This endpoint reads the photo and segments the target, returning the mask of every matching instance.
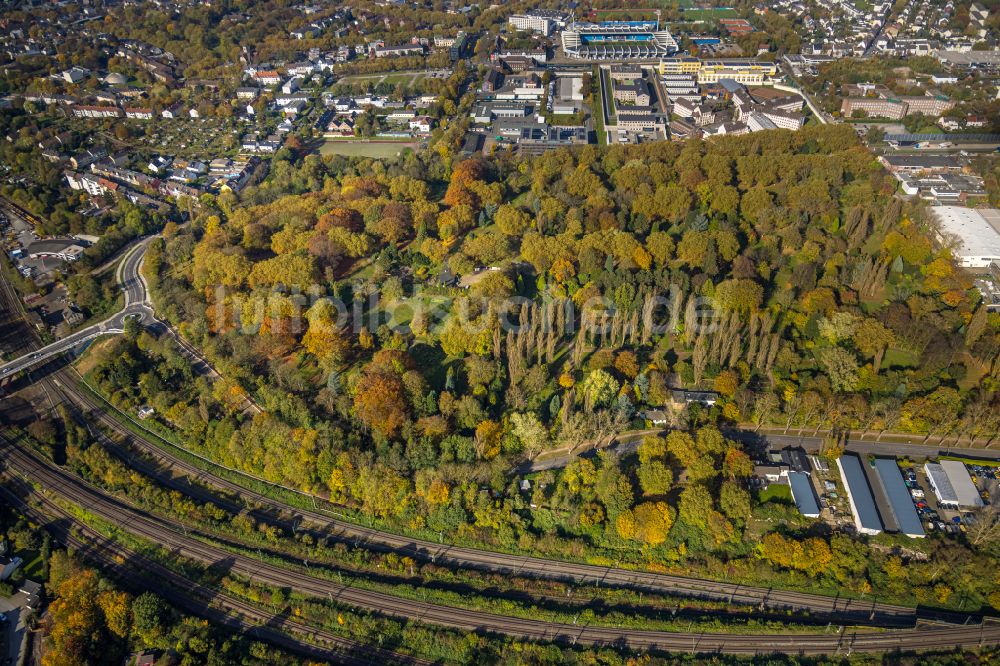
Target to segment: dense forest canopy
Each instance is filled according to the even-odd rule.
[[[91,376],[120,405],[148,405],[192,447],[226,464],[325,496],[391,526],[508,548],[582,556],[585,552],[703,570],[759,580],[762,567],[794,584],[816,578],[861,592],[877,582],[902,600],[920,591],[929,603],[957,604],[956,588],[985,604],[997,582],[983,570],[996,547],[989,538],[974,548],[933,540],[928,546],[963,562],[948,572],[921,563],[892,574],[889,552],[815,530],[789,509],[755,502],[747,489],[751,451],[722,435],[718,427],[753,424],[994,438],[1000,325],[946,249],[935,243],[924,211],[893,196],[895,184],[846,126],[822,126],[709,140],[553,151],[532,159],[505,155],[454,160],[446,150],[406,155],[392,162],[336,158],[278,159],[270,179],[234,200],[209,201],[190,226],[169,225],[148,252],[145,269],[159,311],[206,351],[226,379],[213,383],[197,377],[169,342],[140,334],[106,348]],[[512,465],[546,450],[571,450],[630,428],[642,428],[647,409],[660,409],[679,431],[645,440],[635,454],[584,459],[542,474],[528,491],[520,490]],[[713,390],[720,396],[714,406],[676,404],[675,388]],[[815,555],[790,555],[785,540],[794,534]],[[715,314],[711,328],[700,325],[699,310],[706,302]]]

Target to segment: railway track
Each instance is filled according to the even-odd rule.
[[[152,478],[203,501],[211,501],[231,511],[238,511],[246,506],[277,507],[291,517],[282,519],[269,516],[268,520],[283,528],[301,530],[309,523],[315,535],[382,552],[396,552],[425,562],[502,574],[584,584],[604,585],[793,612],[808,612],[813,616],[853,624],[877,624],[887,626],[913,626],[918,618],[917,610],[911,607],[880,603],[875,600],[861,600],[695,579],[686,577],[554,560],[439,544],[385,532],[330,517],[319,512],[279,504],[273,499],[233,482],[208,473],[199,467],[178,457],[146,438],[138,436],[107,412],[110,406],[75,388],[71,377],[61,373],[63,392],[84,411],[144,454],[168,468],[240,500],[243,505],[229,501],[185,483],[150,464],[127,454],[120,445],[109,443],[114,453]],[[961,623],[970,620],[967,614],[923,613],[925,619]]]
[[[237,513],[244,507],[175,478],[168,469],[236,498],[245,505],[276,508],[291,518],[266,518],[283,529],[299,529],[310,523],[317,535],[376,551],[393,552],[419,560],[446,566],[580,584],[605,585],[769,609],[785,612],[805,612],[811,616],[852,624],[873,624],[887,626],[912,626],[919,617],[915,608],[854,599],[832,597],[801,592],[764,588],[633,570],[577,563],[441,544],[386,532],[340,520],[320,512],[289,506],[244,486],[210,473],[170,452],[176,446],[164,439],[162,446],[128,429],[109,410],[118,411],[103,399],[95,398],[77,387],[79,376],[71,368],[44,374],[40,382],[46,390],[64,394],[89,417],[97,420],[106,428],[124,438],[130,445],[166,468],[159,469],[127,454],[120,447],[110,446],[114,453],[159,482],[203,501],[211,501]],[[970,616],[934,612],[930,619],[959,623],[968,621]],[[13,314],[18,308],[7,280],[0,280],[4,288],[2,295],[8,302]],[[206,459],[208,465],[216,464]]]
[[[0,485],[0,493],[30,519],[42,525],[60,543],[115,577],[133,590],[147,590],[150,574],[166,585],[157,586],[156,593],[177,607],[240,633],[256,637],[307,657],[327,660],[352,666],[370,666],[374,664],[411,664],[417,666],[431,663],[414,657],[372,647],[305,624],[288,615],[271,613],[240,599],[195,582],[156,562],[125,548],[88,527],[76,522],[71,514],[43,494],[34,492],[26,482],[13,482],[17,490]],[[36,508],[26,500],[28,496],[42,509]],[[297,640],[292,634],[303,637]]]
[[[177,554],[210,565],[222,563],[233,573],[267,584],[291,587],[299,592],[354,607],[363,607],[384,615],[472,632],[510,635],[521,639],[602,645],[675,652],[719,652],[731,654],[833,654],[852,651],[873,652],[970,647],[1000,644],[1000,624],[988,623],[967,626],[906,629],[870,632],[844,631],[837,634],[789,634],[741,635],[652,631],[612,627],[582,626],[503,616],[405,599],[375,591],[356,589],[210,546],[105,494],[63,470],[42,460],[5,438],[0,438],[5,459],[18,472],[118,527],[158,544]]]
[[[504,574],[625,587],[793,611],[807,611],[812,614],[828,613],[848,623],[862,622],[910,624],[919,618],[914,608],[760,588],[623,569],[566,562],[448,546],[387,533],[331,518],[317,511],[309,511],[278,504],[273,499],[206,472],[141,437],[137,437],[68,380],[62,388],[95,414],[106,426],[126,436],[132,444],[173,469],[248,502],[291,512],[293,526],[305,520],[327,530],[326,535],[375,550],[388,550],[437,563]],[[405,600],[383,594],[354,590],[275,567],[267,567],[268,580],[279,586],[291,584],[304,592],[332,597],[331,588],[337,588],[337,598],[384,614],[472,631],[507,634],[529,639],[608,644],[673,651],[718,651],[739,654],[762,654],[776,652],[820,654],[860,651],[908,650],[997,644],[1000,640],[1000,627],[987,623],[950,628],[842,634],[838,637],[809,635],[740,636],[721,634],[680,634],[598,627],[581,627],[505,617]],[[233,556],[186,539],[176,547],[206,563]],[[239,561],[250,578],[261,570],[261,562],[240,556]],[[153,541],[171,531],[153,520],[153,525],[142,524]],[[124,521],[113,509],[106,518],[130,531],[133,527],[132,519]],[[931,619],[969,622],[973,617],[936,614]],[[3,297],[14,300],[4,279]],[[172,533],[167,541],[172,543],[181,537]],[[88,496],[82,505],[92,509]],[[55,384],[50,377],[41,381]]]

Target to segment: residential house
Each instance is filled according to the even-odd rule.
[[[408,121],[409,128],[414,131],[423,134],[429,134],[433,126],[433,121],[430,117],[424,116],[418,116],[420,117],[413,118]]]
[[[153,117],[153,112],[151,108],[125,107],[125,116],[130,119],[151,120]]]

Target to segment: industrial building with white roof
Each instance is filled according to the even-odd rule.
[[[953,244],[955,258],[961,266],[972,268],[987,268],[992,263],[1000,264],[1000,209],[978,209],[955,206],[938,206],[930,209],[939,226],[938,235],[940,241],[947,244]]]
[[[955,508],[974,508],[983,506],[983,501],[964,464],[960,461],[948,460],[943,460],[938,463],[926,463],[924,469],[930,484],[940,505]]]

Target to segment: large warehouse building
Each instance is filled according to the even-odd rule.
[[[888,506],[882,517],[885,518],[885,513],[890,513],[897,531],[912,538],[923,538],[925,533],[910,493],[904,481],[898,465],[894,459],[888,458],[878,458],[874,461],[877,480],[886,498]],[[886,520],[887,528],[890,521]]]
[[[952,246],[955,257],[960,265],[971,268],[987,268],[992,263],[1000,264],[1000,209],[976,209],[957,206],[938,206],[930,209],[938,224],[938,238],[941,242]]]
[[[858,532],[862,534],[875,535],[883,532],[883,525],[880,519],[873,495],[860,460],[857,456],[850,454],[845,454],[836,460],[846,489],[850,506]]]
[[[668,29],[660,29],[656,22],[606,22],[602,23],[573,23],[562,32],[562,46],[566,57],[591,60],[657,59],[677,53],[678,46]]]
[[[983,506],[983,501],[970,476],[965,466],[962,462],[950,460],[944,460],[939,463],[926,463],[924,469],[930,484],[940,505],[953,508],[974,508]]]

